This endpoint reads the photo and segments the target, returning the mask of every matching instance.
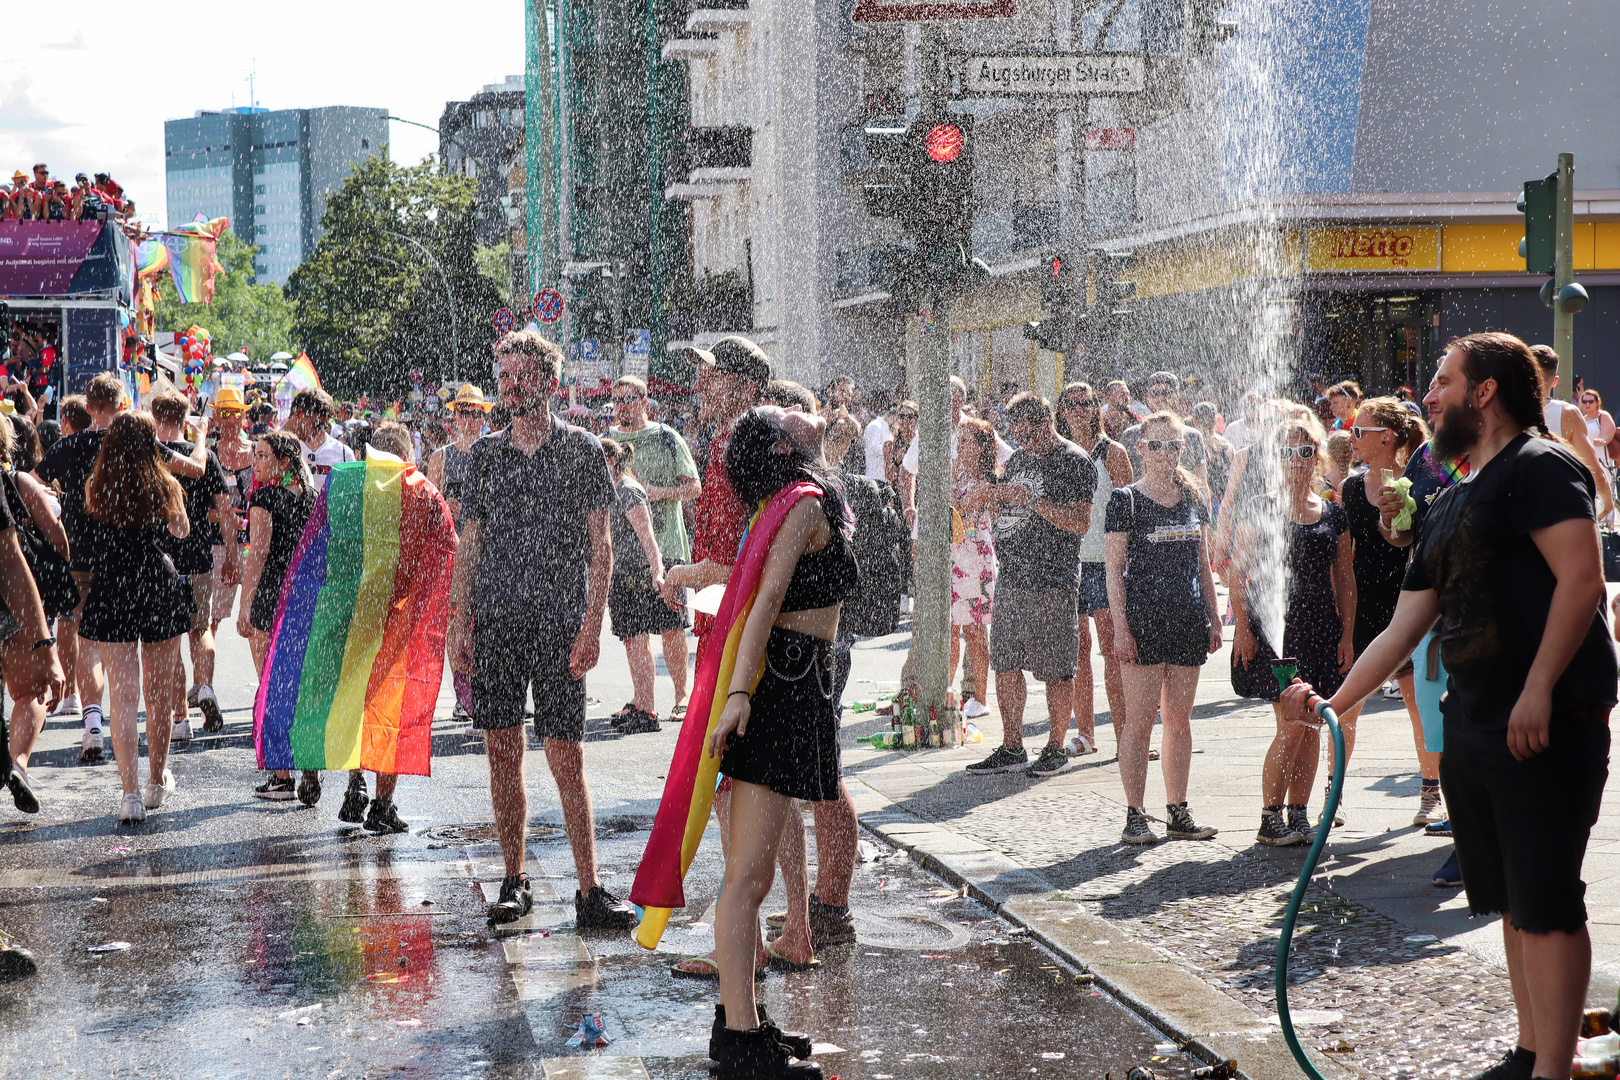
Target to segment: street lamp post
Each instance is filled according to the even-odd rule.
[[[385,113],[381,113],[379,118],[385,121],[392,121],[419,127],[436,133],[442,138],[458,147],[468,159],[472,159],[475,155],[453,136],[446,134],[436,127]],[[445,163],[441,161],[441,168]]]
[[[451,363],[452,382],[459,382],[459,334],[453,294],[448,279],[439,262],[427,248],[416,240],[404,234],[388,230],[380,230],[386,234],[409,243],[421,253],[438,273],[444,288],[447,307],[450,317],[453,349]]]

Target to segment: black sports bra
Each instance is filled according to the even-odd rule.
[[[854,592],[858,581],[858,566],[851,541],[836,530],[826,546],[817,551],[804,553],[800,556],[780,607],[781,613],[824,608],[841,602]]]

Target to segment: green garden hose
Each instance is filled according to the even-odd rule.
[[[1304,1074],[1312,1080],[1326,1080],[1311,1061],[1300,1043],[1292,1023],[1288,1003],[1287,968],[1293,933],[1299,910],[1325,844],[1340,800],[1346,758],[1344,738],[1337,716],[1326,700],[1312,694],[1311,707],[1328,727],[1332,735],[1334,748],[1334,768],[1322,818],[1287,906],[1278,944],[1275,985],[1279,1020],[1286,1042]],[[1281,688],[1285,689],[1294,680],[1298,663],[1290,657],[1273,661],[1272,668]]]

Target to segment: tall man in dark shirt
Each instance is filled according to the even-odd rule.
[[[561,349],[534,331],[509,333],[496,344],[500,400],[512,418],[508,428],[474,443],[462,492],[462,530],[457,548],[448,649],[455,670],[471,673],[474,727],[485,732],[495,824],[505,863],[505,878],[489,916],[492,922],[513,922],[532,909],[532,895],[524,868],[527,797],[524,776],[524,707],[532,686],[536,728],[558,789],[580,885],[574,903],[579,927],[628,928],[636,924],[635,909],[604,889],[597,874],[593,815],[581,748],[586,712],[585,675],[598,661],[603,614],[612,574],[609,510],[615,490],[597,438],[551,414],[550,400],[560,384]]]
[[[1472,472],[1433,501],[1416,545],[1393,621],[1357,661],[1330,704],[1342,714],[1387,680],[1435,622],[1450,683],[1441,704],[1446,732],[1441,776],[1471,913],[1502,915],[1505,951],[1517,1012],[1519,1044],[1479,1080],[1567,1079],[1592,962],[1581,868],[1591,827],[1598,817],[1610,745],[1608,716],[1616,701],[1617,666],[1604,615],[1605,588],[1591,474],[1565,447],[1544,437],[1545,384],[1530,349],[1512,335],[1483,332],[1451,342],[1425,400],[1435,423],[1433,454],[1449,461],[1467,454]],[[1310,687],[1299,682],[1284,695],[1285,715],[1303,721]]]

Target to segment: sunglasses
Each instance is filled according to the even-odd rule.
[[[1390,428],[1377,426],[1352,426],[1351,433],[1353,437],[1359,439],[1364,437],[1367,433],[1376,432],[1386,432],[1391,430]]]
[[[1580,399],[1582,404],[1598,404],[1598,399],[1591,397],[1584,397]]]
[[[215,408],[215,416],[222,418],[235,418],[244,415],[245,410],[228,408]]]
[[[1166,385],[1158,385],[1160,386],[1149,387],[1146,392],[1147,396],[1160,397],[1166,397],[1175,392],[1172,388]]]
[[[903,411],[898,413],[897,414],[897,418],[903,420],[913,420],[918,419],[919,415],[917,412],[907,412]]]
[[[454,415],[458,418],[481,418],[485,416],[484,410],[467,408],[465,409],[457,409]]]
[[[642,399],[640,394],[630,394],[628,395],[617,395],[610,398],[615,405],[624,404],[629,404]]]
[[[1317,454],[1317,448],[1313,445],[1303,445],[1301,446],[1282,446],[1277,449],[1279,459],[1285,461],[1297,457],[1303,460],[1309,460]]]
[[[1095,402],[1090,399],[1072,399],[1062,403],[1061,407],[1066,410],[1083,408],[1087,409],[1095,407]]]
[[[1170,439],[1166,440],[1156,439],[1142,439],[1139,444],[1141,448],[1149,452],[1156,453],[1167,451],[1173,453],[1179,453],[1183,446],[1183,439]]]

